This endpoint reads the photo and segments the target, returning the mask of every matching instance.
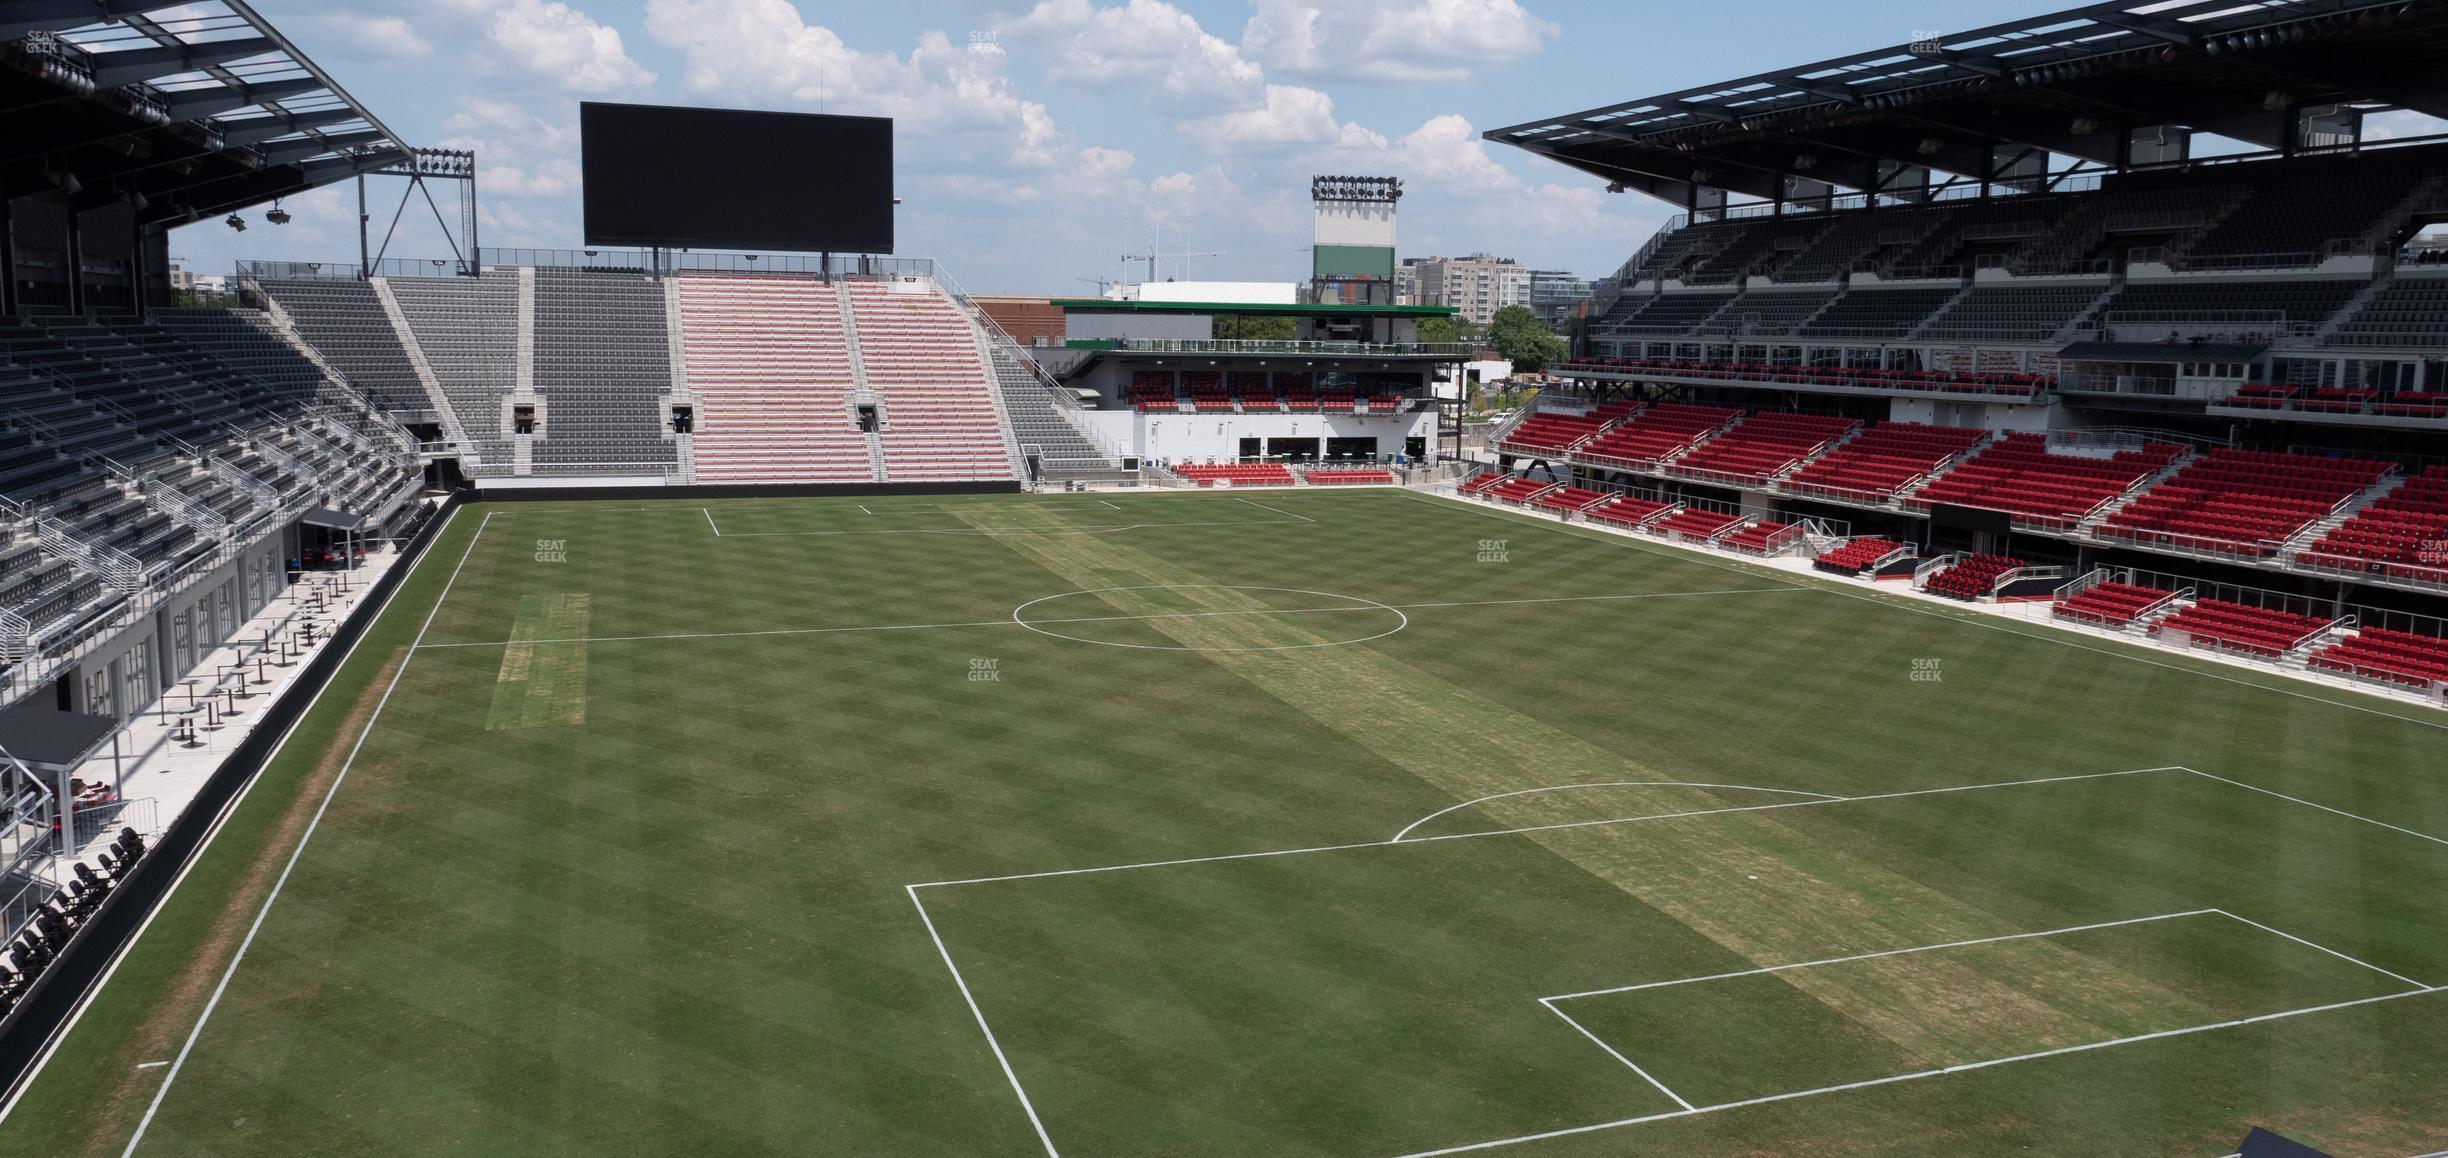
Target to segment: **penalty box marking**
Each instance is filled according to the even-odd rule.
[[[1642,984],[1628,984],[1610,989],[1590,989],[1580,994],[1558,994],[1537,999],[1549,1011],[1604,1050],[1606,1054],[1626,1067],[1682,1108],[1615,1121],[1604,1121],[1586,1126],[1575,1126],[1512,1138],[1495,1138],[1466,1146],[1451,1146],[1434,1151],[1418,1151],[1402,1158],[1428,1158],[1446,1153],[1466,1153],[1545,1140],[1578,1134],[1588,1134],[1642,1124],[1646,1121],[1669,1121],[1745,1107],[1760,1107],[1777,1102],[1794,1102],[1805,1097],[1819,1097],[1823,1094],[1837,1094],[1848,1089],[1871,1089],[1885,1085],[1894,1085],[1975,1070],[1987,1070],[2014,1063],[2028,1063],[2046,1058],[2061,1058],[2072,1053],[2089,1053],[2118,1045],[2136,1045],[2147,1040],[2163,1040],[2167,1038],[2185,1038],[2196,1033],[2207,1033],[2245,1026],[2258,1026],[2265,1021],[2286,1021],[2310,1014],[2323,1014],[2340,1009],[2355,1009],[2359,1006],[2374,1006],[2385,1001],[2400,1001],[2408,996],[2426,996],[2448,991],[2448,987],[2440,987],[2436,984],[2425,984],[2365,961],[2295,935],[2231,913],[2222,908],[2190,908],[2180,913],[2161,913],[2157,916],[2139,916],[2122,921],[2099,921],[2090,925],[2071,925],[2067,928],[2053,928],[2035,933],[2011,933],[2000,938],[1974,938],[1970,940],[1953,940],[1943,945],[1919,945],[1902,950],[1886,950],[1882,952],[1858,952],[1850,957],[1831,957],[1813,962],[1796,962],[1792,965],[1771,965],[1762,969],[1738,969],[1734,972],[1720,972],[1699,977],[1678,977],[1670,982],[1646,982]],[[2219,916],[2296,943],[2369,970],[2409,987],[2393,994],[2380,994],[2310,1006],[2242,1017],[2178,1028],[2169,1028],[2151,1033],[2134,1033],[2124,1038],[2111,1038],[2073,1045],[2060,1045],[2050,1050],[2040,1050],[1970,1063],[1959,1063],[1881,1077],[1869,1077],[1859,1082],[1841,1082],[1812,1089],[1791,1089],[1781,1094],[1767,1094],[1697,1107],[1632,1060],[1577,1021],[1562,1008],[1562,1002],[1609,994],[1628,994],[1645,989],[1665,989],[1683,984],[1700,984],[1704,982],[1716,982],[1733,977],[1754,977],[1797,969],[1869,960],[1875,957],[1898,957],[1916,952],[1931,952],[1969,945],[1993,945],[2010,940],[2031,940],[2035,938],[2049,938],[2066,933],[2085,933],[2096,928],[2118,928],[2122,925],[2146,925],[2155,921],[2176,921],[2197,916]]]
[[[2446,846],[2446,839],[2179,765],[2037,778],[1825,799],[1816,799],[1423,837],[1399,836],[1385,840],[911,883],[903,887],[1048,1156],[1059,1152],[978,1001],[926,909],[919,890],[1378,848],[1419,845],[1722,814],[1836,805],[1994,789],[2109,779],[2163,772],[2186,773]],[[1693,1108],[1668,1089],[1665,1093],[1684,1109],[1412,1153],[1400,1158],[1432,1158],[1620,1128],[1640,1124],[1916,1080],[2128,1044],[2237,1027],[2448,991],[2448,987],[2426,986],[2328,948],[2220,910],[2200,910],[2224,915],[2419,987],[2403,992],[2130,1037],[1821,1088]],[[1639,1068],[1575,1022],[1572,1027],[1637,1072]],[[1666,1089],[1643,1072],[1653,1086]]]
[[[2032,1059],[2285,1018],[2303,1013],[2439,991],[2442,987],[2423,983],[2328,947],[2216,908],[2202,908],[2171,913],[1850,955],[1539,997],[1539,1003],[1689,1113],[1696,1113],[1902,1081]],[[2213,915],[2304,946],[2408,986],[2407,990],[2343,1003],[2333,1003],[2123,1037],[2078,1045],[1928,1069],[1754,1099],[1743,1099],[1707,1106],[1696,1106],[1562,1009],[1561,1003],[1643,991],[1776,974],[1847,963],[1927,953]]]

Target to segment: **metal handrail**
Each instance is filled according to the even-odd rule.
[[[1294,353],[1344,355],[1422,354],[1466,356],[1476,351],[1474,344],[1461,342],[1374,343],[1350,341],[1115,338],[1110,348],[1116,351],[1202,353]]]

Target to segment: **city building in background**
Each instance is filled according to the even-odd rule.
[[[1589,281],[1567,271],[1553,270],[1531,270],[1529,274],[1529,284],[1526,304],[1540,320],[1559,332],[1566,330],[1573,320],[1583,315],[1592,296],[1592,287]]]
[[[1531,271],[1512,258],[1501,258],[1481,253],[1462,258],[1430,257],[1412,264],[1416,304],[1447,306],[1472,323],[1483,325],[1490,323],[1496,311],[1508,305],[1528,305]]]

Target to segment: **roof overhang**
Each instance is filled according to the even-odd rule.
[[[64,189],[80,212],[121,201],[131,205],[140,224],[176,224],[412,161],[415,152],[244,0],[173,4],[149,0],[16,0],[0,7],[0,181],[0,198]]]
[[[38,771],[57,772],[76,767],[101,748],[117,732],[120,722],[111,717],[65,712],[29,700],[0,711],[0,747],[18,762]]]
[[[324,507],[316,507],[299,516],[299,522],[305,525],[334,530],[354,532],[364,529],[368,521],[364,516]]]
[[[2073,343],[2059,352],[2060,358],[2067,361],[2084,361],[2170,363],[2210,361],[2233,362],[2255,360],[2269,349],[2266,344],[2222,342],[2120,342],[2088,341]]]
[[[1459,312],[1455,307],[1423,305],[1186,302],[1120,300],[1101,298],[1077,299],[1056,298],[1048,303],[1069,313],[1152,313],[1214,315],[1250,315],[1329,318],[1369,317],[1422,318],[1451,316]]]
[[[1486,131],[1485,139],[1526,149],[1629,189],[1686,205],[1701,204],[1708,189],[1779,201],[1800,182],[1913,200],[1923,170],[1976,181],[2022,179],[2035,152],[2121,169],[2132,164],[2132,134],[2162,128],[2216,134],[2274,150],[2289,146],[2300,110],[2337,107],[2346,118],[2398,108],[2448,118],[2448,77],[2435,63],[2448,57],[2448,4],[2402,0],[2120,0],[1918,41]]]

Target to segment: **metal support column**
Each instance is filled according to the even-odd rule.
[[[129,261],[131,302],[135,315],[140,321],[149,318],[147,290],[148,286],[146,256],[146,229],[131,212],[130,236],[131,240],[131,253]]]
[[[59,818],[61,842],[58,855],[60,864],[64,865],[75,859],[75,851],[78,846],[75,833],[75,795],[70,791],[71,777],[69,770],[63,767],[56,773],[57,813]],[[63,888],[67,880],[61,880]]]
[[[82,227],[79,215],[70,207],[66,219],[66,267],[69,309],[72,314],[80,315],[84,314],[83,261]]]
[[[14,316],[19,308],[17,284],[16,251],[13,234],[13,216],[8,198],[0,195],[0,316]]]

